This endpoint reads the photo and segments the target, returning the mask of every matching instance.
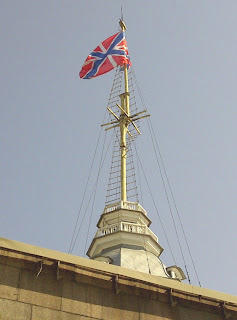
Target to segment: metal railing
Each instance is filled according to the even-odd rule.
[[[131,210],[135,211],[139,211],[147,215],[146,211],[140,204],[136,202],[120,201],[106,206],[103,212],[104,213],[108,213],[116,210],[123,209]]]
[[[150,235],[157,243],[158,241],[158,239],[156,235],[145,225],[136,224],[132,223],[124,222],[119,222],[103,227],[99,228],[97,232],[95,237],[99,237],[103,236],[117,232],[121,231],[134,233],[141,234]]]

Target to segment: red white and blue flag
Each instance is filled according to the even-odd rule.
[[[80,78],[85,79],[90,79],[99,76],[112,70],[117,66],[127,64],[129,68],[131,64],[128,52],[127,45],[124,32],[120,32],[105,40],[98,46],[94,50],[87,58],[79,74]]]

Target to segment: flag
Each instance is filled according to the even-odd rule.
[[[117,66],[127,64],[129,67],[131,64],[128,52],[127,45],[124,32],[120,32],[105,40],[98,46],[94,50],[86,59],[84,64],[79,74],[80,78],[86,79],[90,79],[101,75],[110,71]]]

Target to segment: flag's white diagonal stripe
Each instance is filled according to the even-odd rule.
[[[107,51],[103,45],[102,46],[102,42],[99,46],[104,54],[107,52]]]
[[[109,60],[113,66],[114,67],[118,66],[117,65],[117,64],[111,55],[109,55],[107,56]]]

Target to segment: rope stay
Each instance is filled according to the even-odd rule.
[[[121,177],[120,173],[121,171],[120,140],[119,135],[120,137],[119,127],[115,127],[114,129],[116,137],[114,143],[113,147],[112,158],[109,177],[106,197],[105,206],[118,201],[121,199]],[[135,171],[132,149],[132,142],[137,138],[138,134],[137,130],[131,125],[129,125],[129,131],[132,135],[128,137],[126,154],[127,156],[127,166],[126,170],[128,174],[130,172],[132,173],[127,175],[127,187],[129,186],[129,189],[127,188],[127,199],[130,201],[138,202],[138,194],[136,182]],[[108,103],[108,107],[115,115],[118,109],[117,105],[119,101],[119,95],[122,89],[122,72],[119,66],[116,71],[110,95]],[[129,92],[130,94],[129,99],[130,103],[130,107],[131,113],[137,113],[137,108],[135,96],[135,92],[133,84],[132,72],[129,69],[128,76]],[[107,121],[112,123],[114,119],[109,112]],[[137,122],[137,128],[139,128],[139,122]]]
[[[189,283],[191,283],[189,274],[185,260],[184,255],[179,237],[172,209],[171,202],[172,201],[174,206],[176,215],[177,215],[178,219],[185,242],[191,261],[196,277],[200,287],[201,285],[197,271],[191,252],[181,219],[180,215],[171,186],[166,169],[164,163],[160,148],[152,124],[151,119],[147,119],[148,126],[153,146],[155,153],[156,160],[160,174],[162,182],[169,208],[176,235],[179,245],[182,257],[187,275]],[[145,105],[141,90],[137,81],[135,73],[133,68],[133,74],[138,93],[142,103],[144,107]],[[167,183],[168,189],[167,191],[166,183]],[[169,200],[171,196],[171,201]],[[170,197],[169,195],[170,192]]]
[[[93,154],[92,161],[90,167],[89,173],[87,179],[85,188],[83,194],[79,210],[77,216],[76,220],[71,239],[69,247],[68,253],[72,253],[73,250],[76,242],[86,213],[91,200],[91,197],[90,199],[87,207],[82,218],[82,220],[80,226],[78,226],[80,218],[84,204],[86,195],[88,188],[89,182],[91,178],[92,170],[93,169],[98,150],[98,147],[101,140],[101,136],[103,131],[104,131],[101,126],[95,149]],[[116,86],[116,81],[117,83],[116,76],[115,74],[113,85],[116,91],[117,89],[118,91],[118,86]],[[106,109],[104,115],[103,119],[103,123],[104,123],[107,115],[107,111]],[[105,140],[107,135],[105,134],[103,148],[104,149]],[[101,168],[99,168],[98,174],[100,173]],[[118,67],[116,70],[116,74],[118,73]],[[112,97],[110,95],[109,100],[110,101]],[[99,178],[98,176],[96,177]]]
[[[175,199],[174,194],[171,187],[169,179],[167,173],[164,163],[162,155],[158,144],[157,139],[155,135],[151,120],[149,119],[151,130],[152,131],[156,147],[157,148],[161,163],[165,176],[170,194],[174,205],[175,211],[177,215],[178,219],[183,235],[190,257],[195,273],[197,279],[200,287],[201,287],[201,283],[196,269],[189,245],[187,239],[184,229],[183,225],[179,212]],[[170,205],[170,200],[169,202],[169,207]],[[165,192],[167,193],[167,190],[165,189],[166,190]],[[163,177],[162,180],[163,182]]]
[[[85,188],[77,217],[70,244],[68,253],[72,253],[79,235],[87,212],[90,205],[91,207],[84,250],[84,256],[85,254],[89,235],[96,197],[96,193],[100,174],[113,138],[114,140],[112,151],[112,158],[110,171],[108,179],[108,185],[105,203],[107,205],[121,200],[121,190],[120,186],[121,182],[120,141],[120,129],[116,124],[115,126],[108,145],[105,151],[106,137],[106,130],[105,133],[98,171],[93,189],[83,215],[80,219],[85,200],[86,195],[93,168],[97,154],[98,147],[101,140],[102,126],[97,141],[90,168]],[[126,154],[127,160],[127,197],[128,201],[138,202],[138,192],[136,178],[137,173],[141,199],[143,204],[140,174],[140,168],[144,177],[157,215],[174,262],[177,264],[167,235],[155,200],[153,195],[140,158],[136,146],[136,140],[140,126],[136,121],[138,130],[131,123],[128,125],[129,133],[127,141]],[[147,119],[148,128],[155,154],[156,161],[164,190],[176,236],[189,283],[191,284],[190,278],[175,220],[174,213],[177,214],[179,224],[184,238],[199,285],[201,285],[188,242],[181,219],[180,215],[170,183],[163,160],[160,148],[150,119]],[[118,110],[119,97],[122,89],[122,71],[120,67],[117,67],[114,78],[107,106],[112,112],[107,113],[106,108],[103,122],[107,121],[111,123],[115,123],[112,114],[116,114]],[[136,105],[135,92],[133,84],[134,79],[137,91],[144,109],[145,103],[132,66],[128,71],[129,100],[131,113],[140,114]],[[136,171],[133,158],[133,151],[135,151],[137,160]],[[174,212],[171,206],[174,206]],[[149,262],[148,267],[150,270]]]
[[[98,151],[98,147],[101,139],[102,130],[100,130],[92,160],[86,184],[83,194],[82,199],[76,220],[69,248],[68,253],[72,253],[74,249],[76,243],[89,207],[92,200],[92,206],[89,218],[89,223],[87,233],[85,248],[86,248],[87,244],[94,206],[99,178],[103,165],[113,138],[115,133],[116,137],[114,144],[114,148],[113,157],[114,161],[112,161],[111,169],[109,181],[109,186],[113,186],[113,188],[109,188],[117,191],[112,194],[108,194],[111,190],[107,191],[106,203],[113,202],[120,197],[120,189],[118,193],[116,185],[120,185],[120,164],[118,160],[120,159],[119,140],[119,133],[117,128],[115,128],[114,133],[111,137],[108,147],[104,155],[103,153],[104,151],[106,136],[106,132],[105,135],[102,150],[101,158],[97,176],[93,189],[83,215],[80,222],[80,219],[85,200],[86,195],[93,168]],[[128,162],[127,172],[133,171],[128,177],[129,179],[128,185],[132,184],[136,187],[129,189],[128,199],[132,201],[132,197],[136,197],[137,202],[138,200],[138,194],[136,185],[135,172],[133,161],[132,155],[131,144],[137,135],[137,131],[132,127],[131,127],[129,132],[133,133],[132,138],[128,139],[128,144],[127,149],[128,157],[132,160]],[[116,104],[119,99],[119,94],[121,93],[122,83],[122,75],[121,68],[117,66],[114,78],[111,91],[108,102],[108,106],[112,109],[116,110]],[[132,111],[137,110],[135,99],[131,73],[129,73],[129,85],[131,92],[131,103]],[[106,121],[106,115],[108,119],[107,109],[105,113],[103,120],[103,124]],[[119,169],[113,171],[114,167],[116,167]],[[108,199],[111,195],[113,199]],[[111,115],[109,115],[110,120],[111,122]],[[116,166],[116,162],[118,163]]]
[[[146,175],[142,164],[141,160],[137,151],[136,145],[134,143],[134,147],[136,152],[136,156],[138,160],[140,166],[148,188],[153,204],[161,226],[170,251],[173,259],[175,263],[176,264],[177,264],[172,250],[171,247],[170,243],[163,224],[159,212],[157,205],[152,192]]]
[[[175,231],[176,237],[178,241],[179,246],[182,258],[184,264],[188,279],[189,283],[191,284],[190,278],[186,263],[183,250],[181,245],[180,238],[178,233],[177,228],[174,217],[173,211],[171,205],[169,196],[167,190],[162,170],[158,157],[157,152],[154,141],[154,138],[152,134],[151,127],[151,121],[149,121],[148,124],[149,124],[148,126],[152,142],[155,153],[155,156],[162,182],[163,187],[165,192],[166,198],[168,204],[169,210],[172,220]]]
[[[107,155],[108,154],[108,150],[111,144],[113,137],[113,135],[112,134],[110,141],[106,150],[106,152],[103,152],[102,150],[100,163],[96,180],[92,191],[86,208],[77,232],[72,245],[70,253],[72,253],[73,250],[75,246],[77,240],[86,215],[86,214],[91,203],[92,197],[93,197],[92,207],[94,207],[95,196],[100,175],[102,169]],[[104,150],[106,135],[105,136],[103,146],[103,150]],[[90,224],[89,222],[88,231],[90,228]],[[94,210],[91,210],[91,216],[93,211]],[[91,222],[91,219],[90,220]]]
[[[76,221],[73,232],[69,248],[68,253],[71,253],[73,249],[72,248],[74,239],[78,224],[82,209],[84,203],[85,197],[87,190],[89,182],[94,164],[98,148],[102,132],[102,128],[101,127],[100,132],[97,141],[91,164],[89,172],[87,179],[86,185],[83,194],[82,199],[79,210],[77,216]],[[106,113],[105,112],[104,119],[106,115]]]
[[[92,204],[89,221],[87,233],[85,245],[84,250],[84,256],[86,252],[86,250],[88,239],[89,233],[90,231],[92,215],[94,211],[94,207],[96,196],[96,195],[98,184],[99,179],[102,168],[105,160],[106,156],[114,135],[112,134],[109,144],[105,153],[104,155],[105,140],[104,138],[104,142],[103,147],[100,160],[99,168],[97,176],[93,193],[94,193]],[[106,135],[105,133],[105,137],[106,139]]]

